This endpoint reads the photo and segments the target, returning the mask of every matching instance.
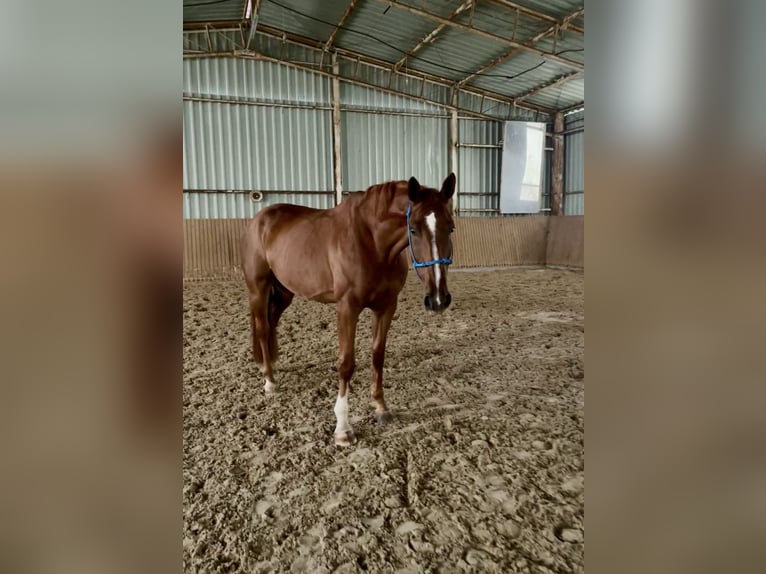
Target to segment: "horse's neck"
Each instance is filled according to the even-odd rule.
[[[374,190],[375,196],[369,195],[359,206],[362,217],[372,236],[379,259],[392,264],[407,246],[406,219],[405,213],[408,202],[406,188],[403,193],[394,183],[393,188]]]

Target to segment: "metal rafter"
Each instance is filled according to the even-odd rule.
[[[346,82],[421,101],[448,109],[456,109],[460,112],[486,119],[499,120],[498,116],[491,116],[482,112],[432,99],[422,96],[426,83],[444,87],[454,87],[454,81],[413,70],[393,72],[391,63],[379,60],[347,50],[336,47],[332,50],[347,61],[385,70],[394,75],[419,81],[421,86],[420,95],[415,95],[411,93],[362,81],[352,77],[340,75],[340,79]],[[258,34],[280,39],[281,41],[297,45],[323,53],[323,43],[267,26],[262,25],[258,27]],[[493,92],[474,87],[466,87],[459,90],[464,93],[485,100],[512,106],[512,96]],[[238,50],[226,52],[207,52],[185,51],[183,58],[222,57],[239,57],[253,59],[259,59],[259,55],[249,51]],[[332,74],[322,70],[317,64],[289,62],[285,62],[269,56],[264,56],[260,59],[280,63],[323,75],[332,77]],[[534,104],[519,104],[517,108],[546,116],[553,114],[555,110]],[[230,25],[225,27],[220,24],[210,28],[220,31],[235,31],[240,28]],[[189,30],[201,30],[196,25]],[[239,27],[246,26],[246,23],[239,23]]]
[[[570,112],[585,107],[585,103],[586,102],[582,101],[562,109],[558,110],[559,111],[565,115]]]
[[[508,0],[488,0],[496,4],[502,5],[512,9],[536,19],[546,21],[552,23],[557,23],[557,18],[548,14],[543,13],[530,8]],[[570,22],[567,26],[568,29],[584,35],[584,29],[578,26],[574,25]]]
[[[224,20],[208,22],[201,22],[196,21],[192,22],[183,22],[183,32],[191,32],[203,30],[209,28],[212,30],[219,31],[227,29],[230,30],[234,28],[240,28],[241,26],[249,24],[248,20],[244,19],[240,20]]]
[[[416,46],[396,62],[394,69],[397,70],[407,61],[406,60],[432,41],[440,33],[448,26],[445,24],[441,24],[430,32],[419,41]],[[448,19],[452,21],[459,15],[466,10],[475,6],[475,0],[466,0],[448,16]]]
[[[207,58],[238,58],[269,62],[286,66],[327,77],[332,79],[337,77],[340,81],[394,95],[401,96],[456,111],[487,120],[497,121],[501,119],[493,116],[434,100],[426,97],[413,95],[408,93],[374,84],[360,80],[343,76],[336,76],[332,73],[306,64],[288,61],[247,50],[236,50],[224,52],[212,52],[186,53],[182,56],[186,59]],[[551,115],[547,111],[545,115]]]
[[[554,79],[534,87],[519,95],[513,98],[514,103],[518,103],[529,97],[542,91],[556,86],[571,80],[582,76],[582,72],[573,72],[566,74],[564,74]]]
[[[525,45],[510,39],[472,26],[449,20],[437,15],[403,3],[397,0],[374,0],[395,7],[448,26],[471,32],[475,34],[515,48],[519,48],[536,54],[546,59],[570,68],[577,69],[583,69],[583,64],[579,63],[533,47]]]
[[[556,21],[554,24],[523,43],[526,45],[531,46],[568,25],[569,22],[585,12],[583,7],[570,14],[561,21]],[[473,73],[458,82],[462,85],[468,82],[477,76],[482,74],[493,67],[514,57],[523,51],[522,48],[514,48],[494,59]]]
[[[333,30],[328,39],[325,43],[324,48],[325,50],[329,50],[342,26],[344,25],[350,16],[358,1],[359,0],[351,0],[348,6],[341,17],[338,23]]]
[[[391,63],[384,61],[349,50],[335,46],[333,51],[349,60],[362,63],[385,70],[391,73],[421,80],[425,80],[431,83],[451,88],[455,88],[455,81],[409,68],[405,71],[399,70],[394,71]],[[269,36],[301,46],[316,50],[324,50],[321,42],[266,25],[261,25],[258,29],[258,33]],[[459,88],[464,92],[478,97],[482,97],[506,104],[512,104],[512,96],[483,89],[473,86]],[[524,104],[517,107],[542,114],[549,115],[555,112],[555,110],[532,104]],[[397,95],[404,95],[411,97],[407,94],[401,92]],[[438,103],[437,105],[446,106],[446,104]]]
[[[249,49],[252,43],[253,38],[254,38],[258,21],[259,10],[261,2],[261,0],[253,0],[254,4],[253,4],[249,22],[249,31],[248,35],[247,48]]]

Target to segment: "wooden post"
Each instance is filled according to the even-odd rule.
[[[564,131],[564,118],[563,113],[557,112],[554,117],[553,140],[553,146],[551,166],[550,213],[555,216],[563,215],[564,159],[564,136],[562,132]]]
[[[343,198],[341,144],[341,122],[340,99],[339,65],[337,59],[337,55],[333,52],[332,61],[333,76],[332,83],[332,93],[333,105],[332,112],[333,134],[333,166],[335,197],[335,205],[341,204]]]
[[[458,164],[458,111],[453,109],[451,113],[450,126],[450,171],[455,174],[455,175],[459,183]],[[458,211],[458,187],[457,182],[453,199],[453,210],[457,215]]]

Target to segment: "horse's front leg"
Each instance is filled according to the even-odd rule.
[[[384,423],[389,422],[392,418],[384,400],[383,391],[383,371],[385,356],[385,351],[387,336],[396,307],[396,300],[392,305],[384,310],[379,312],[375,312],[373,319],[373,334],[372,355],[373,377],[371,388],[371,396],[375,403],[375,411],[374,418],[379,423]]]
[[[342,301],[338,304],[337,317],[337,322],[339,341],[339,391],[334,410],[336,417],[336,427],[334,435],[335,444],[339,446],[348,446],[357,441],[349,422],[349,416],[348,397],[350,389],[350,383],[355,367],[355,338],[357,322],[361,309],[347,301]]]

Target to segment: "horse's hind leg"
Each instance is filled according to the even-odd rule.
[[[293,294],[278,283],[270,272],[266,277],[257,277],[249,283],[250,295],[251,324],[253,336],[253,352],[255,360],[261,367],[262,373],[265,379],[264,388],[266,392],[276,391],[273,374],[273,364],[278,356],[277,333],[277,325],[283,312],[292,302]]]
[[[241,244],[241,254],[244,277],[248,288],[251,325],[253,340],[253,354],[255,362],[261,366],[261,372],[265,378],[264,391],[269,392],[276,389],[273,380],[272,363],[276,356],[276,322],[284,309],[289,303],[292,297],[273,298],[273,292],[277,284],[264,252],[264,248],[261,242],[263,227],[268,223],[257,215],[243,233]]]
[[[251,322],[253,337],[253,353],[255,361],[260,365],[262,374],[265,379],[264,388],[265,392],[273,392],[276,388],[273,381],[272,360],[270,350],[271,328],[269,322],[269,301],[271,286],[269,279],[259,278],[249,283],[250,293],[250,303]]]

